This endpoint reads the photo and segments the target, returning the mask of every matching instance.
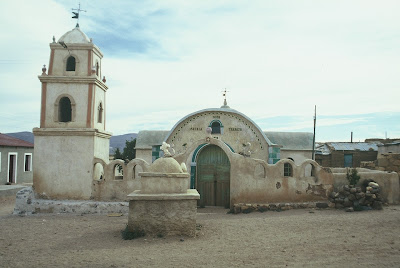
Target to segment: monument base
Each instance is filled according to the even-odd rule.
[[[195,236],[196,226],[197,201],[200,197],[200,196],[196,189],[188,189],[186,193],[172,194],[141,194],[139,189],[128,195],[129,203],[128,229],[132,232],[143,231],[146,235],[169,236],[176,235]]]

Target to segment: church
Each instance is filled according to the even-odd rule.
[[[42,199],[73,200],[125,201],[129,193],[142,188],[141,173],[149,171],[149,166],[163,156],[159,146],[164,142],[168,145],[170,154],[182,167],[182,171],[190,174],[189,188],[197,189],[200,195],[199,206],[222,206],[231,208],[238,203],[255,204],[275,202],[314,202],[327,199],[336,182],[345,178],[345,174],[335,175],[323,168],[312,159],[313,145],[313,133],[277,132],[265,132],[252,120],[244,114],[228,106],[226,99],[220,108],[207,108],[182,117],[169,131],[139,131],[136,144],[136,158],[126,163],[121,159],[109,160],[109,144],[111,133],[106,130],[106,119],[108,86],[102,72],[102,52],[78,26],[66,33],[56,42],[54,36],[50,48],[50,57],[48,69],[44,66],[39,77],[41,84],[41,100],[40,127],[33,129],[35,140],[34,152],[33,189],[37,197]]]

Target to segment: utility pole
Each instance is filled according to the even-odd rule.
[[[312,160],[315,160],[315,141],[316,125],[316,104],[315,107],[314,122],[313,142],[312,155]]]

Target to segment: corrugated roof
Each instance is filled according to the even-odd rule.
[[[17,147],[26,147],[33,148],[34,146],[32,143],[19,139],[3,134],[0,133],[0,146]]]
[[[144,131],[139,131],[139,132],[136,139],[136,149],[150,149],[155,145],[161,145],[164,140],[170,131],[146,130],[142,130]]]
[[[329,142],[327,144],[337,151],[353,151],[357,150],[362,151],[378,151],[378,147],[376,143],[356,142],[350,143],[352,142]]]
[[[280,145],[282,146],[281,150],[308,150],[312,151],[313,133],[303,132],[272,132],[264,131],[265,134],[270,141],[275,144]]]

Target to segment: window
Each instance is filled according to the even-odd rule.
[[[24,165],[24,170],[25,172],[32,171],[32,155],[31,153],[27,153],[25,154]]]
[[[102,103],[100,103],[98,107],[98,123],[102,123],[103,110]]]
[[[212,130],[212,134],[221,134],[221,126],[220,122],[216,121],[214,121],[211,125]]]
[[[67,60],[66,72],[67,71],[75,71],[76,61],[74,57],[72,56],[70,56]]]
[[[284,177],[292,177],[292,165],[288,163],[285,163],[284,166]]]
[[[71,120],[72,109],[71,108],[71,102],[69,98],[67,97],[62,97],[59,102],[59,111],[58,115],[59,122],[70,122]]]
[[[15,152],[12,152],[8,153],[8,171],[7,182],[10,183],[16,183],[17,181],[17,155],[19,155]]]
[[[164,151],[160,150],[160,145],[155,145],[157,146],[152,146],[152,162],[153,162],[159,158],[163,156],[163,152]]]

